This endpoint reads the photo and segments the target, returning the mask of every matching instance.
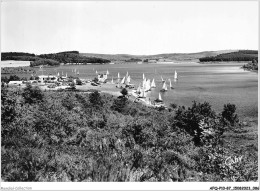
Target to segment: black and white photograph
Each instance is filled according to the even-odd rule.
[[[41,190],[45,189],[104,190],[144,189],[151,190],[258,190],[258,55],[259,33],[259,1],[158,1],[93,1],[13,1],[1,0],[1,190]]]

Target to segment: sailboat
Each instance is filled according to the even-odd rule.
[[[153,79],[151,84],[151,88],[155,88],[156,87],[154,79]]]
[[[162,82],[166,82],[165,81],[161,75],[161,78]]]
[[[109,71],[107,70],[106,74],[109,75]]]
[[[176,69],[174,75],[174,80],[175,80],[179,79],[177,78],[177,74]]]
[[[162,89],[159,91],[163,92],[167,91],[167,86],[165,82],[164,83]]]
[[[59,76],[59,71],[57,74],[58,78]]]
[[[141,98],[145,98],[146,97],[146,93],[143,87],[140,94],[138,97]]]
[[[114,83],[113,79],[113,75],[112,78],[111,83],[113,84]]]
[[[62,70],[62,75],[60,76],[63,76],[63,72]]]
[[[170,89],[175,89],[172,87],[171,80],[171,79],[169,79],[170,87]]]
[[[128,85],[129,85],[131,80],[130,76],[129,74],[126,78],[125,84]]]
[[[144,78],[142,84],[142,86],[145,90],[146,86],[146,79]]]
[[[140,94],[141,92],[141,86],[139,85],[136,91],[137,94]]]
[[[119,85],[120,81],[120,74],[118,72],[118,77],[117,82]]]
[[[145,87],[145,91],[150,91],[151,90],[151,86],[150,83],[151,85],[150,80],[149,78],[146,82]]]
[[[162,98],[160,93],[159,92],[159,97],[154,101],[156,102],[163,102]]]
[[[67,77],[67,71],[66,73],[66,79]]]
[[[79,71],[78,70],[77,75],[79,75]]]
[[[121,84],[124,84],[125,82],[125,78],[124,76],[121,82]]]
[[[96,74],[98,74],[97,70],[96,69]]]

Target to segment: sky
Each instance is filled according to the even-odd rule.
[[[10,1],[12,2],[3,1],[1,4],[1,52],[26,52],[38,54],[75,50],[84,53],[121,54],[129,54],[144,55],[166,53],[188,53],[204,51],[239,49],[258,49],[258,1],[141,1],[53,1],[42,1],[38,2],[26,1]]]

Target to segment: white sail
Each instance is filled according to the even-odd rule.
[[[66,74],[66,79],[67,77],[67,72]]]
[[[165,81],[161,75],[161,79],[163,83]]]
[[[144,88],[142,88],[141,93],[139,97],[144,98],[146,97],[146,93]]]
[[[58,71],[57,76],[59,76],[59,72]]]
[[[131,75],[127,76],[126,80],[125,84],[126,82],[126,85],[129,85],[131,80],[130,76]]]
[[[117,83],[119,84],[120,82],[120,74],[118,73]]]
[[[177,79],[177,73],[175,69],[174,79]]]
[[[167,91],[167,86],[165,82],[164,83],[162,89],[162,90]]]
[[[109,71],[107,70],[106,74],[109,75]]]
[[[113,75],[112,78],[111,83],[113,84],[114,83],[113,79]]]
[[[127,70],[126,77],[128,77],[128,72]]]
[[[96,74],[98,74],[97,70],[96,69]]]
[[[146,86],[146,79],[143,79],[142,86],[144,89]]]
[[[151,90],[151,85],[150,80],[149,78],[146,82],[145,89],[145,91],[147,91]]]
[[[136,93],[140,94],[141,93],[141,89],[140,85],[139,85],[136,91]]]
[[[143,72],[143,81],[145,78],[145,76]]]
[[[154,79],[153,80],[151,84],[151,88],[155,88],[156,87]]]
[[[63,75],[63,70],[62,72],[62,77]]]
[[[172,88],[171,79],[169,79],[170,84],[170,88]]]
[[[160,93],[159,94],[158,100],[163,101]]]
[[[121,84],[124,84],[125,82],[125,78],[124,76],[121,82]]]
[[[78,70],[77,75],[79,75],[79,71]]]

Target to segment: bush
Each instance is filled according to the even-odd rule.
[[[24,89],[22,95],[24,99],[25,103],[33,104],[34,103],[42,102],[44,98],[44,94],[43,93],[39,88],[39,87],[35,86],[37,87],[31,87],[33,86],[28,83]]]
[[[120,93],[124,96],[122,97],[126,97],[128,94],[128,92],[126,88],[123,88]]]
[[[94,106],[96,107],[100,107],[103,106],[103,102],[100,94],[98,91],[94,91],[93,93],[90,93],[89,98],[90,103]]]
[[[203,130],[200,127],[200,122],[205,118],[215,118],[216,116],[215,112],[211,109],[211,106],[206,102],[202,103],[204,104],[198,103],[197,104],[194,100],[192,107],[187,109],[181,107],[180,106],[176,112],[175,121],[176,119],[176,125],[181,128],[186,130],[193,138],[194,143],[198,146],[202,144],[201,139]]]
[[[236,110],[236,106],[233,104],[227,103],[229,104],[225,104],[222,112],[222,117],[226,125],[227,124],[231,124],[229,125],[234,126],[238,121],[238,117],[236,113],[235,114]]]

